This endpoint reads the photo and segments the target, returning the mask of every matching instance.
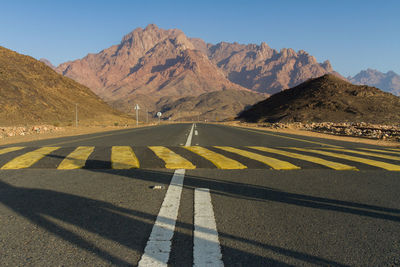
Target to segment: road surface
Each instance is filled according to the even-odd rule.
[[[400,266],[400,150],[347,142],[211,124],[171,124],[10,145],[0,147],[0,266],[255,266]]]

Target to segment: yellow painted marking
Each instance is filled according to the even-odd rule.
[[[60,148],[58,147],[43,147],[38,149],[24,154],[15,158],[4,165],[1,169],[18,169],[27,168],[31,166],[47,155],[56,150]]]
[[[15,151],[23,149],[25,147],[7,147],[9,148],[5,148],[0,150],[0,155]]]
[[[79,147],[78,147],[65,158],[60,164],[57,169],[69,170],[72,169],[79,169],[85,166],[86,161],[87,159],[94,150],[94,146],[81,146]]]
[[[390,150],[396,151],[400,151],[400,149],[392,148],[387,148]]]
[[[332,147],[340,148],[342,147],[319,142],[306,140],[298,138],[291,137],[275,134],[268,132],[260,132],[263,130],[257,131],[237,126],[226,126],[229,127],[233,127],[246,131],[254,132],[259,134],[263,134],[271,136],[278,137],[286,139],[294,140],[303,142],[315,144]]]
[[[111,159],[112,165],[112,169],[124,169],[139,168],[139,162],[131,147],[129,146],[113,146],[112,149]]]
[[[149,146],[149,150],[150,149],[160,158],[165,162],[165,167],[169,169],[194,169],[197,167],[191,163],[191,162],[177,154],[171,150],[165,147],[161,146]]]
[[[221,146],[215,146],[216,148],[230,152],[249,158],[263,163],[270,166],[274,169],[279,170],[290,170],[299,169],[301,168],[288,162],[269,157],[251,152],[231,147]]]
[[[339,151],[351,153],[363,155],[368,156],[377,157],[387,159],[400,161],[400,157],[393,156],[387,155],[379,154],[368,152],[359,151],[347,149],[343,149],[329,148],[323,148],[323,149]]]
[[[337,170],[358,170],[356,167],[339,163],[322,159],[321,158],[305,155],[289,152],[275,149],[271,148],[262,147],[254,146],[249,146],[249,148],[276,154],[298,159],[311,162],[331,168]]]
[[[358,149],[370,151],[377,152],[392,154],[399,155],[400,153],[400,152],[390,151],[389,150],[377,149],[362,148],[358,148]]]
[[[184,147],[184,148],[189,150],[212,162],[217,168],[222,169],[246,169],[247,167],[239,162],[235,160],[231,159],[220,154],[199,146],[187,146],[189,147]]]
[[[310,152],[314,153],[343,159],[362,163],[370,165],[388,170],[393,171],[400,171],[400,165],[396,165],[378,161],[369,159],[361,158],[353,156],[348,155],[329,152],[316,150],[312,149],[296,148],[288,148],[291,149],[301,151]]]

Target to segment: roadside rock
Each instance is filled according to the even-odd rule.
[[[260,127],[264,127],[274,129],[282,129],[287,128],[304,130],[329,134],[345,136],[360,137],[374,139],[389,140],[400,141],[400,125],[389,125],[371,124],[363,122],[357,123],[334,123],[330,122],[314,123],[301,123],[258,123],[257,126]],[[246,123],[242,123],[242,125],[247,125]]]
[[[34,125],[36,126],[24,127],[0,127],[0,139],[3,138],[17,136],[22,136],[36,134],[46,133],[51,132],[55,132],[64,131],[64,127],[58,127],[50,125]]]

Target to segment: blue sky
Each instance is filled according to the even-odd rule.
[[[93,0],[69,1],[47,0],[25,1],[13,0],[8,1],[2,0],[0,7],[0,45],[37,58],[46,58],[56,65],[63,62],[83,57],[89,53],[95,53],[114,44],[118,44],[124,35],[138,27],[143,27],[152,22],[163,28],[180,28],[188,37],[199,37],[210,43],[217,43],[221,41],[258,44],[264,41],[271,47],[279,50],[285,47],[297,50],[304,49],[316,57],[319,62],[329,59],[336,70],[345,76],[357,74],[361,69],[372,68],[385,72],[391,69],[400,75],[400,1],[392,0],[361,1],[357,0],[307,0],[244,1],[240,0],[162,1],[115,0],[111,1]]]

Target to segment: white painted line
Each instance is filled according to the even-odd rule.
[[[174,173],[162,204],[160,210],[145,248],[144,253],[138,264],[138,267],[156,267],[161,266],[166,267],[168,262],[171,249],[171,244],[174,232],[180,204],[181,193],[182,193],[185,169],[177,169]],[[194,124],[193,124],[185,146],[190,146],[192,140]]]
[[[139,267],[148,267],[167,266],[171,249],[171,242],[174,233],[176,220],[177,219],[183,185],[185,170],[183,169],[177,169],[172,178],[153,228],[141,259],[138,264]]]
[[[193,134],[194,124],[192,124],[192,127],[187,140],[185,146],[190,146],[191,144]]]
[[[194,238],[193,257],[194,259],[193,266],[197,267],[204,266],[223,267],[222,256],[214,214],[209,189],[203,188],[196,188],[194,198]]]
[[[195,135],[197,136],[198,135],[198,131],[196,129],[195,131]]]

